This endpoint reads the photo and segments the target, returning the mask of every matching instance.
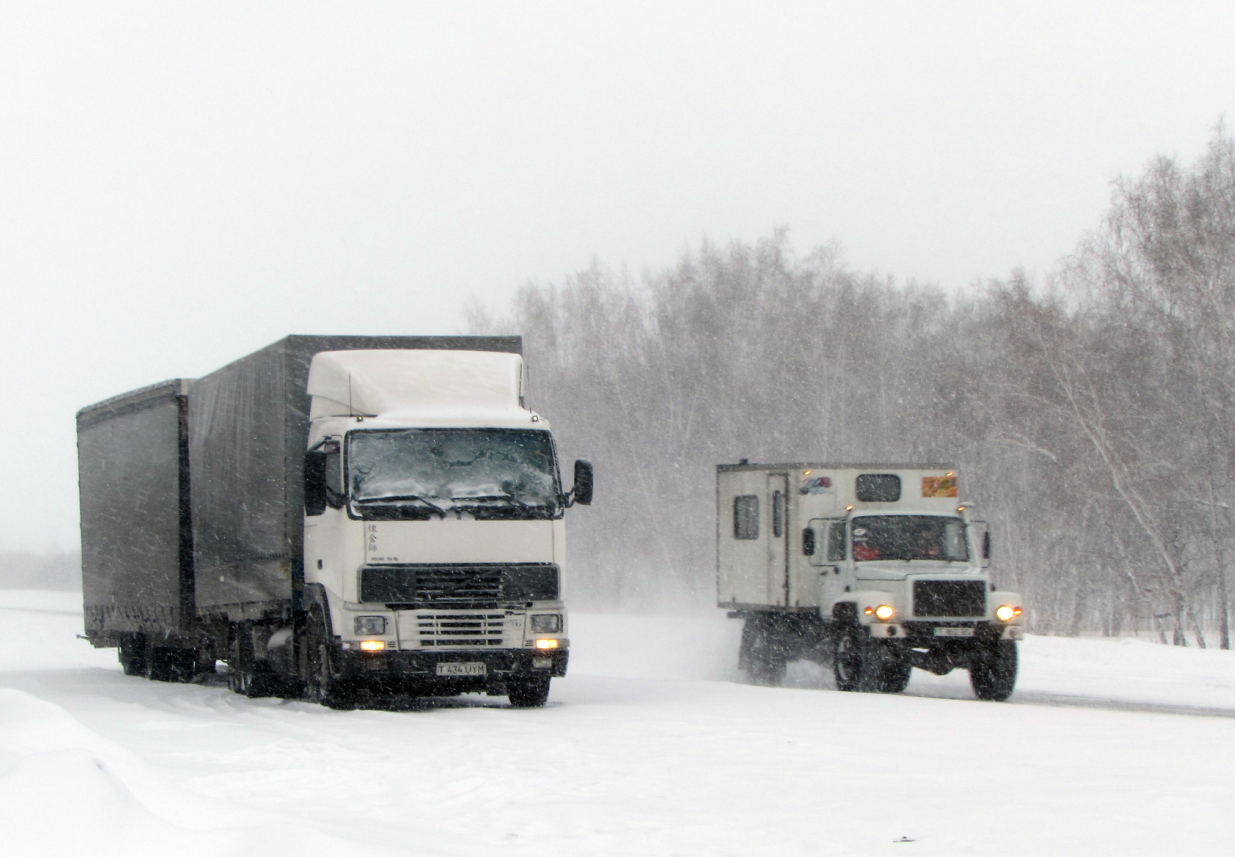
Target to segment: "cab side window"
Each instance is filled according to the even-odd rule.
[[[830,525],[827,549],[827,558],[829,562],[838,562],[846,560],[846,525],[842,522],[835,522]]]

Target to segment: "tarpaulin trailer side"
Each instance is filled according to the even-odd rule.
[[[156,642],[173,643],[190,635],[194,628],[194,585],[190,520],[187,427],[187,399],[191,381],[178,378],[136,390],[82,409],[77,416],[82,552],[83,592],[86,635],[97,645],[115,645],[137,633]]]
[[[309,428],[310,398],[306,391],[310,361],[321,351],[412,349],[487,351],[522,353],[521,337],[290,336],[195,381],[188,405],[188,447],[192,470],[192,532],[198,613],[238,621],[299,609],[303,574],[303,463]]]

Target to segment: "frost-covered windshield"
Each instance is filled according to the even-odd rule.
[[[853,558],[858,561],[887,560],[915,560],[968,561],[969,555],[964,523],[959,517],[932,515],[855,516],[852,523]]]
[[[480,518],[553,518],[559,511],[559,483],[552,439],[548,431],[508,429],[402,429],[355,431],[348,434],[347,463],[349,502],[353,513],[367,519],[420,519],[467,513]]]

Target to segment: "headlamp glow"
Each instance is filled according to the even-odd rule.
[[[996,608],[995,612],[995,616],[1001,621],[1007,622],[1022,614],[1022,608],[1004,604]]]

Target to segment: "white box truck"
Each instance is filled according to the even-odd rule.
[[[840,691],[903,692],[914,667],[942,675],[958,668],[969,670],[973,690],[980,699],[1004,700],[1012,693],[1017,673],[1017,643],[1022,637],[1026,617],[1020,595],[996,589],[989,572],[990,534],[961,501],[957,470],[947,465],[829,464],[825,463],[755,464],[746,461],[717,467],[717,558],[718,604],[744,623],[738,664],[758,683],[779,684],[789,660],[808,659],[832,667]]]
[[[480,692],[507,695],[516,707],[544,705],[552,677],[566,674],[569,640],[562,590],[566,567],[564,513],[570,505],[591,503],[592,467],[576,461],[574,488],[563,488],[550,424],[525,405],[526,377],[519,337],[403,337],[291,336],[198,380],[175,380],[116,397],[78,412],[78,428],[86,637],[97,647],[116,646],[126,673],[182,682],[224,660],[233,690],[248,695],[298,695],[342,707],[370,696]]]

